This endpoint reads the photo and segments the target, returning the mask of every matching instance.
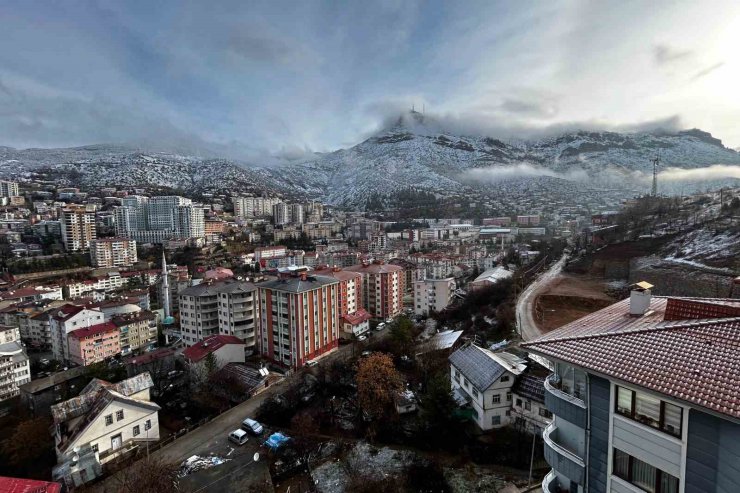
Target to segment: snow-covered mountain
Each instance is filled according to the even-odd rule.
[[[111,185],[136,186],[148,185],[193,192],[242,192],[270,190],[285,194],[320,198],[331,204],[362,209],[371,197],[382,196],[410,188],[429,191],[439,195],[459,194],[490,189],[491,180],[498,182],[496,188],[501,189],[501,180],[538,182],[539,187],[553,187],[560,183],[568,189],[575,183],[648,188],[653,158],[660,153],[661,168],[699,168],[717,164],[740,165],[740,152],[724,147],[721,141],[698,129],[676,132],[625,133],[579,131],[545,139],[504,141],[489,137],[455,135],[419,113],[413,112],[401,117],[392,125],[353,147],[269,167],[247,166],[223,159],[205,159],[158,152],[150,152],[124,146],[98,145],[66,149],[14,149],[0,146],[0,176],[15,177],[41,170],[52,179],[92,187]]]
[[[639,181],[652,173],[652,161],[659,152],[662,167],[697,168],[718,164],[740,164],[740,153],[723,146],[721,141],[702,131],[694,129],[675,133],[639,133],[593,132],[581,131],[534,141],[504,141],[488,137],[458,136],[444,131],[418,113],[412,113],[410,117],[400,118],[395,125],[353,147],[285,165],[273,171],[282,175],[286,185],[309,194],[322,194],[331,203],[348,206],[362,206],[373,193],[386,194],[411,187],[441,193],[475,188],[490,178],[512,179],[545,177],[624,185],[624,180]]]

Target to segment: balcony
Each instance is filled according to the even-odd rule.
[[[585,429],[587,425],[586,406],[583,400],[560,390],[559,385],[554,374],[550,374],[545,380],[545,404],[548,410],[557,416],[575,425]]]
[[[543,431],[543,438],[545,443],[544,450],[545,459],[552,468],[567,477],[574,482],[583,485],[585,477],[585,465],[583,459],[577,455],[574,451],[568,449],[559,442],[558,437],[558,429],[555,425],[551,424]]]

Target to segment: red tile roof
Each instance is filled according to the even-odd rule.
[[[359,309],[353,313],[343,315],[341,318],[352,325],[357,325],[363,322],[370,320],[372,317],[368,312],[363,309]]]
[[[244,341],[234,336],[218,334],[210,336],[203,340],[187,348],[183,352],[184,356],[191,362],[197,362],[201,360],[211,353],[228,344],[236,344],[245,345]]]
[[[77,329],[72,331],[67,335],[74,337],[78,339],[82,339],[86,337],[94,336],[100,334],[111,332],[118,332],[118,327],[111,322],[105,322],[105,323],[89,326],[91,327]]]
[[[61,483],[34,480],[0,476],[0,492],[7,493],[57,493],[61,492]]]
[[[649,311],[642,317],[629,316],[629,299],[618,303],[580,319],[533,341],[521,345],[527,349],[545,357],[575,365],[604,376],[642,387],[668,396],[740,420],[740,317],[710,318],[714,314],[740,306],[740,300],[704,299],[670,299],[653,297]],[[686,320],[663,320],[666,314],[673,316],[678,313],[686,313]],[[702,319],[697,318],[705,315],[709,317]]]

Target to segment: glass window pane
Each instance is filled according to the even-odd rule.
[[[652,466],[637,459],[633,458],[632,461],[632,473],[631,482],[648,492],[655,493],[656,479],[656,469]]]
[[[617,449],[614,449],[614,455],[613,474],[624,479],[629,480],[628,473],[629,475],[629,455]]]
[[[664,430],[676,436],[680,436],[681,434],[682,408],[668,403],[664,403]]]
[[[617,387],[618,396],[617,399],[617,411],[622,414],[631,415],[632,403],[632,391],[621,387]]]
[[[635,419],[650,426],[659,427],[660,419],[660,400],[647,394],[638,393],[636,394],[635,415]]]
[[[675,477],[668,474],[662,471],[661,480],[661,493],[679,493],[679,480]]]

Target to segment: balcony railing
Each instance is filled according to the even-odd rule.
[[[544,478],[542,482],[542,489],[543,493],[560,493],[561,489],[556,476],[554,470],[550,470]]]
[[[550,424],[543,432],[543,437],[545,444],[544,451],[545,459],[553,469],[566,476],[572,481],[582,485],[584,484],[585,472],[585,465],[583,459],[573,451],[568,449],[558,441],[558,429],[554,424]]]
[[[545,404],[548,410],[557,416],[573,424],[585,429],[587,420],[586,411],[586,405],[583,400],[560,390],[555,375],[553,373],[545,379]]]

